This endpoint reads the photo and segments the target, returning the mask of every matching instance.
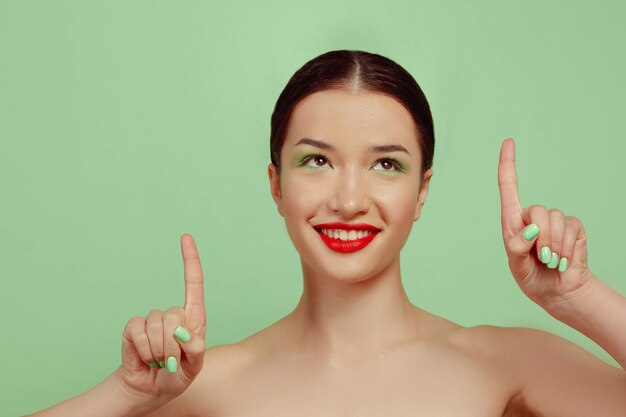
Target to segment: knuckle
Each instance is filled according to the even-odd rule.
[[[530,207],[530,210],[534,212],[546,212],[547,210],[547,208],[543,205],[534,205]]]
[[[529,208],[529,213],[531,217],[541,222],[541,221],[547,214],[547,210],[545,206],[539,205],[534,205]]]
[[[143,317],[137,316],[135,316],[128,320],[127,327],[132,328],[140,326],[142,326],[145,320]]]
[[[184,319],[185,315],[184,309],[183,309],[179,307],[172,307],[165,312],[163,316],[163,322],[169,325],[180,322]]]
[[[573,225],[578,226],[576,225],[582,224],[580,220],[577,217],[573,216],[567,216],[565,219],[567,223]]]
[[[148,338],[147,334],[143,331],[135,331],[131,333],[132,340],[136,343],[141,344],[143,344],[148,342]]]
[[[551,208],[550,213],[551,218],[558,219],[564,219],[565,217],[564,213],[561,211],[557,209],[552,209]]]
[[[161,329],[162,327],[162,321],[160,320],[155,320],[148,320],[146,323],[146,331],[157,331]]]
[[[182,307],[176,306],[172,306],[165,311],[165,314],[184,314],[184,310]]]
[[[584,238],[586,236],[586,232],[584,226],[582,222],[579,218],[572,216],[568,216],[566,219],[566,224],[572,228],[578,230],[580,230]]]

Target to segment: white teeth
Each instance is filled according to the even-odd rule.
[[[368,230],[357,230],[359,231],[354,230],[332,229],[321,229],[322,233],[332,238],[344,241],[348,241],[360,239],[370,235],[375,232]]]

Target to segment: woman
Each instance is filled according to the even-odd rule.
[[[114,374],[92,390],[36,415],[177,416],[486,416],[540,415],[553,416],[626,416],[626,374],[565,340],[540,330],[486,326],[465,328],[410,304],[401,282],[399,254],[425,202],[433,172],[434,130],[428,102],[414,79],[400,66],[383,56],[357,51],[331,51],[308,62],[294,74],[279,98],[272,116],[271,161],[268,170],[272,196],[301,258],[304,283],[302,298],[293,312],[267,328],[236,344],[205,348],[205,316],[203,278],[198,253],[191,236],[182,235],[186,299],[184,308],[151,311],[146,318],[132,317],[124,331],[122,347],[123,363]],[[539,205],[522,209],[518,200],[513,139],[502,143],[499,170],[503,236],[511,272],[524,293],[553,316],[592,338],[624,367],[626,360],[626,306],[625,299],[598,280],[587,267],[585,230],[577,219]]]

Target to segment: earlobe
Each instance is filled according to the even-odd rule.
[[[268,166],[268,175],[270,183],[271,193],[272,197],[276,203],[279,214],[284,217],[282,207],[282,194],[280,184],[280,176],[278,173],[277,167],[271,162]]]

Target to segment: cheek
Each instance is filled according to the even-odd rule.
[[[319,210],[322,199],[318,188],[309,183],[302,181],[286,180],[283,184],[283,211],[284,219],[288,234],[296,249],[302,256],[306,257],[306,250],[309,246],[310,233],[313,229],[309,231],[307,225],[310,219],[314,217]]]
[[[380,204],[385,208],[383,209],[387,222],[400,225],[403,224],[412,224],[416,206],[417,206],[418,196],[417,191],[412,191],[416,188],[403,186],[404,187],[388,188],[384,194],[379,198]]]
[[[299,181],[289,178],[283,184],[283,203],[285,218],[288,224],[295,222],[299,223],[306,220],[314,215],[319,206],[321,198],[319,188],[309,182],[303,181]]]

